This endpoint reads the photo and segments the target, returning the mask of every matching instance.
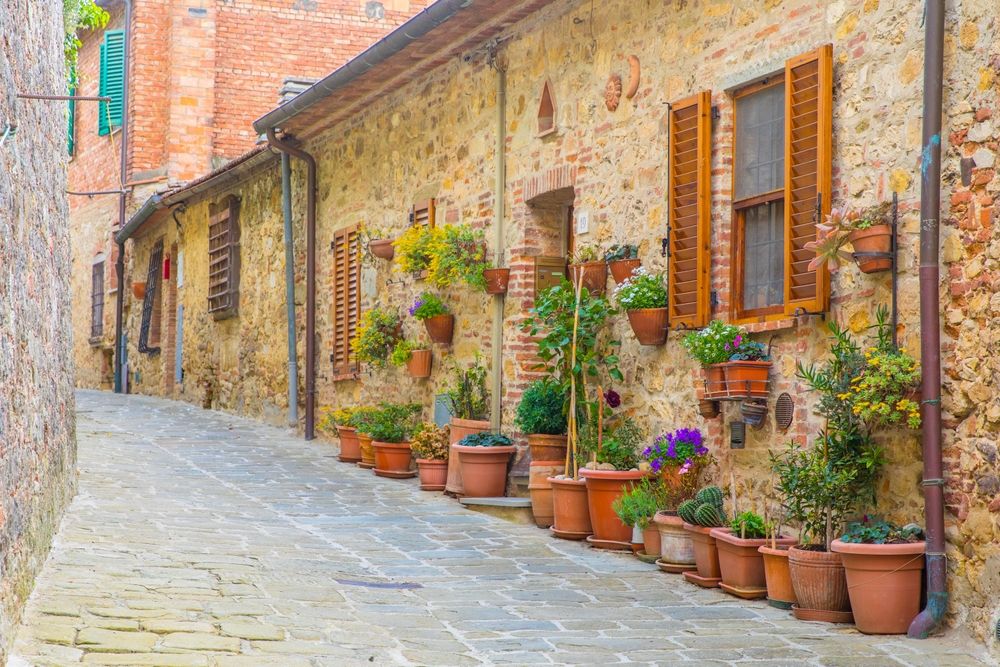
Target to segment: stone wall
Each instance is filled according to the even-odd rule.
[[[3,663],[35,575],[44,561],[64,508],[76,489],[75,421],[69,334],[65,325],[69,318],[69,248],[65,173],[66,106],[58,102],[16,100],[16,92],[61,93],[65,87],[62,14],[47,3],[12,0],[0,16],[0,31],[6,43],[0,54],[0,133],[10,123],[18,129],[0,148],[0,258],[4,269],[0,277],[0,379],[0,564],[0,663]]]

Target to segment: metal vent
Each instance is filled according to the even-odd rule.
[[[745,446],[745,440],[746,426],[744,422],[740,421],[730,422],[730,445],[731,449],[743,449]]]
[[[790,426],[793,419],[794,407],[794,402],[791,396],[786,392],[779,395],[776,400],[774,411],[776,425],[781,430],[787,430]]]

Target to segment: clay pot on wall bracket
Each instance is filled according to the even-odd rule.
[[[486,282],[486,292],[491,295],[506,294],[508,290],[510,272],[510,268],[492,268],[483,270],[483,276]]]
[[[797,602],[791,580],[788,561],[788,551],[790,547],[778,545],[772,549],[770,539],[765,546],[758,547],[763,559],[768,602],[771,606],[782,609],[789,609]]]
[[[716,541],[712,534],[713,528],[683,523],[683,527],[692,540],[694,555],[697,572],[685,572],[685,579],[702,587],[711,588],[717,587],[721,581],[721,572]]]
[[[666,342],[667,336],[668,316],[667,318],[668,308],[659,308],[637,309],[627,311],[629,322],[636,337],[641,345],[650,346],[657,346],[662,345]]]
[[[566,457],[567,443],[567,435],[528,434],[527,439],[530,450],[531,461],[563,463]]]
[[[372,443],[372,438],[366,434],[359,432],[357,434],[361,454],[361,459],[357,464],[359,468],[370,469],[375,467],[375,460],[374,451]]]
[[[392,443],[373,441],[372,445],[374,450],[375,464],[374,472],[376,476],[401,479],[417,476],[417,471],[412,469],[412,455],[410,442]]]
[[[834,539],[830,548],[842,557],[851,606],[858,631],[868,634],[902,634],[907,632],[910,623],[920,610],[921,592],[924,564],[925,542],[894,544],[871,544],[849,543]]]
[[[340,452],[338,459],[343,462],[356,463],[361,460],[361,449],[356,429],[343,426],[336,426],[340,441]]]
[[[768,397],[769,374],[773,363],[769,361],[731,361],[724,364],[726,395],[730,397],[763,398]]]
[[[641,266],[641,260],[637,258],[627,259],[614,260],[607,263],[612,276],[617,285],[621,283],[628,278],[632,276],[633,271],[637,268]]]
[[[704,418],[711,419],[719,416],[720,410],[719,402],[714,400],[706,399],[699,399],[699,412]]]
[[[369,249],[372,255],[379,258],[387,260],[392,260],[394,256],[394,251],[393,240],[389,239],[379,239],[369,241]]]
[[[606,290],[608,267],[606,263],[602,261],[596,261],[569,265],[569,278],[574,286],[579,282],[581,271],[583,276],[583,286],[593,295],[603,295]]]
[[[553,524],[551,530],[556,537],[574,540],[582,540],[592,534],[592,526],[589,513],[587,488],[585,480],[567,479],[552,477],[548,479],[552,489],[553,515]]]
[[[554,513],[552,495],[552,488],[549,478],[561,473],[565,467],[563,461],[538,461],[532,460],[529,467],[529,484],[528,488],[532,506],[532,512],[536,525],[541,528],[548,528],[554,524]]]
[[[445,489],[447,478],[448,463],[446,460],[434,459],[416,459],[420,481],[420,489],[427,491],[441,491]]]
[[[137,282],[132,282],[132,291],[134,298],[139,299],[144,299],[146,291],[146,282]]]
[[[704,367],[705,379],[705,386],[704,397],[711,400],[712,399],[726,396],[725,368],[726,364],[715,364]]]
[[[759,550],[763,546],[771,541],[767,539],[743,539],[727,528],[717,528],[712,530],[711,536],[715,538],[719,558],[721,578],[720,588],[733,595],[745,599],[755,599],[767,597],[767,590],[763,558]],[[777,544],[790,547],[797,541],[793,538],[777,538]]]
[[[684,566],[688,569],[693,569],[695,564],[695,557],[693,543],[690,535],[684,528],[684,521],[674,513],[662,511],[655,515],[653,521],[659,536],[661,561],[671,565]]]
[[[407,362],[407,370],[410,376],[414,378],[426,378],[430,376],[432,363],[432,352],[428,349],[412,350],[410,359]]]
[[[802,611],[808,615],[810,620],[817,620],[831,622],[852,622],[850,602],[845,572],[840,553],[809,549],[798,546],[794,546],[789,549],[789,565],[792,584],[797,599],[796,616]]]
[[[867,273],[875,273],[891,269],[893,260],[891,250],[892,227],[886,223],[861,230],[852,231],[848,238],[854,249],[855,260],[862,272]]]
[[[487,447],[454,445],[453,449],[458,455],[461,471],[464,497],[476,498],[503,497],[506,491],[508,463],[516,450],[515,445]]]
[[[445,492],[454,495],[463,495],[463,490],[461,470],[455,445],[468,435],[483,432],[490,430],[490,422],[483,420],[468,420],[452,417],[450,424],[450,452],[448,462],[448,468]]]
[[[612,504],[646,474],[640,471],[626,471],[581,469],[580,474],[586,481],[588,505],[593,532],[593,537],[587,539],[594,547],[616,549],[631,548],[632,528],[622,522],[612,508]]]
[[[443,314],[431,317],[424,320],[425,327],[429,337],[435,343],[446,345],[450,345],[452,343],[454,328],[454,315],[450,314]]]

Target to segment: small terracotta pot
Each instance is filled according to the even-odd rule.
[[[371,240],[369,243],[369,251],[376,257],[387,260],[393,259],[394,255],[394,251],[393,240],[389,239],[381,239],[377,240]]]
[[[406,478],[415,476],[418,472],[412,469],[412,456],[411,447],[408,441],[400,443],[392,443],[373,441],[372,445],[374,450],[375,466],[374,472],[377,476],[395,478]]]
[[[705,419],[711,419],[719,416],[720,410],[719,402],[714,400],[706,399],[699,399],[699,412]]]
[[[486,283],[486,292],[491,295],[506,294],[508,288],[510,272],[510,268],[492,268],[483,270],[483,276]]]
[[[432,363],[432,352],[428,349],[412,350],[410,359],[407,362],[407,370],[410,376],[414,378],[426,378],[430,376]]]
[[[557,461],[561,462],[565,461],[567,446],[567,435],[528,434],[527,438],[530,449],[531,461]]]
[[[716,539],[712,534],[713,528],[693,525],[685,522],[683,526],[691,538],[693,545],[694,558],[699,577],[706,579],[721,579],[721,574]]]
[[[768,394],[768,385],[769,373],[773,363],[769,361],[730,361],[724,365],[726,395],[730,397],[766,398]]]
[[[661,556],[661,544],[660,533],[655,522],[650,520],[642,532],[643,538],[643,549],[646,555],[651,556]]]
[[[789,549],[789,565],[792,584],[799,607],[808,610],[839,612],[850,611],[850,603],[845,572],[840,553],[805,549],[799,546],[794,546]]]
[[[704,395],[705,399],[709,399],[726,396],[725,364],[715,364],[704,367],[706,385]]]
[[[448,463],[448,472],[445,492],[461,496],[463,492],[461,469],[454,445],[468,435],[475,433],[485,432],[490,429],[490,422],[482,420],[469,420],[452,417],[450,424],[450,435],[449,440],[451,445]]]
[[[338,457],[340,461],[352,463],[356,463],[361,460],[361,449],[356,429],[339,425],[336,427],[340,441],[340,453]]]
[[[586,481],[590,517],[595,541],[630,544],[632,531],[631,527],[623,523],[612,508],[612,504],[645,475],[640,471],[618,471],[581,469],[580,474]]]
[[[716,528],[711,531],[711,536],[715,538],[719,559],[722,584],[730,592],[740,597],[751,599],[766,596],[766,582],[763,558],[758,549],[771,541],[767,539],[742,539],[728,528]],[[797,541],[793,538],[778,538],[777,543],[789,547]]]
[[[643,530],[639,525],[634,525],[630,527],[631,529],[631,547],[633,554],[637,553],[644,549],[644,541]]]
[[[569,265],[569,277],[575,289],[577,283],[581,272],[583,276],[583,286],[593,295],[604,295],[606,288],[608,269],[608,265],[602,261],[596,261],[577,264],[573,264]]]
[[[641,266],[641,260],[637,258],[631,259],[621,259],[608,262],[608,266],[610,270],[612,277],[618,285],[628,278],[632,276],[633,271],[637,268]]]
[[[416,459],[420,481],[420,489],[427,491],[441,491],[445,489],[447,477],[448,463],[446,460],[440,460]]]
[[[451,344],[453,338],[455,318],[453,314],[444,314],[431,317],[424,320],[424,324],[429,337],[435,343],[447,345]]]
[[[675,514],[662,511],[655,515],[653,521],[659,535],[661,560],[671,564],[682,565],[695,564],[694,548],[691,536],[685,529],[683,520]]]
[[[848,238],[853,247],[855,253],[884,253],[886,257],[859,257],[855,260],[862,272],[867,273],[874,273],[892,269],[891,244],[892,228],[889,224],[874,225],[868,229],[851,232]]]
[[[146,291],[146,282],[132,282],[132,291],[134,298],[139,299],[144,299]]]
[[[454,445],[453,449],[458,455],[461,471],[464,496],[473,498],[494,497],[503,497],[506,491],[508,462],[516,450],[514,445],[506,446],[485,447]]]
[[[838,539],[832,542],[831,549],[841,556],[845,572],[851,606],[858,631],[868,634],[902,634],[907,632],[910,623],[920,610],[921,592],[924,564],[925,542],[897,544],[867,544],[845,543]]]
[[[541,528],[548,528],[554,524],[554,513],[552,495],[552,488],[549,478],[561,473],[565,467],[563,461],[533,461],[529,465],[529,493],[532,505],[532,512],[536,525]]]
[[[628,310],[627,313],[630,325],[639,343],[646,346],[657,346],[662,345],[666,342],[667,336],[668,316],[667,318],[668,308],[652,308]]]
[[[358,432],[359,447],[361,452],[361,460],[356,464],[362,468],[370,469],[375,467],[375,462],[374,451],[372,443],[372,438],[366,434]]]
[[[558,479],[554,477],[548,479],[552,489],[553,512],[554,522],[552,528],[554,534],[559,538],[581,540],[592,534],[592,526],[590,518],[588,503],[588,495],[585,480],[565,479]]]
[[[769,539],[766,545],[760,546],[758,550],[762,555],[764,566],[768,602],[773,606],[784,609],[790,609],[797,601],[791,581],[788,560],[788,554],[789,546],[779,546],[771,548]]]

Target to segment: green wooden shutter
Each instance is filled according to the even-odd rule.
[[[68,100],[68,115],[67,138],[67,150],[69,155],[72,156],[75,150],[75,122],[76,104],[75,100]],[[70,86],[68,93],[71,96],[76,96],[76,86]]]
[[[124,30],[114,30],[105,32],[104,40],[101,45],[100,54],[101,65],[100,69],[99,94],[112,98],[110,103],[103,102],[99,103],[100,114],[99,119],[99,135],[107,135],[113,128],[120,127],[122,123],[124,100],[124,75],[125,63],[124,40]]]

